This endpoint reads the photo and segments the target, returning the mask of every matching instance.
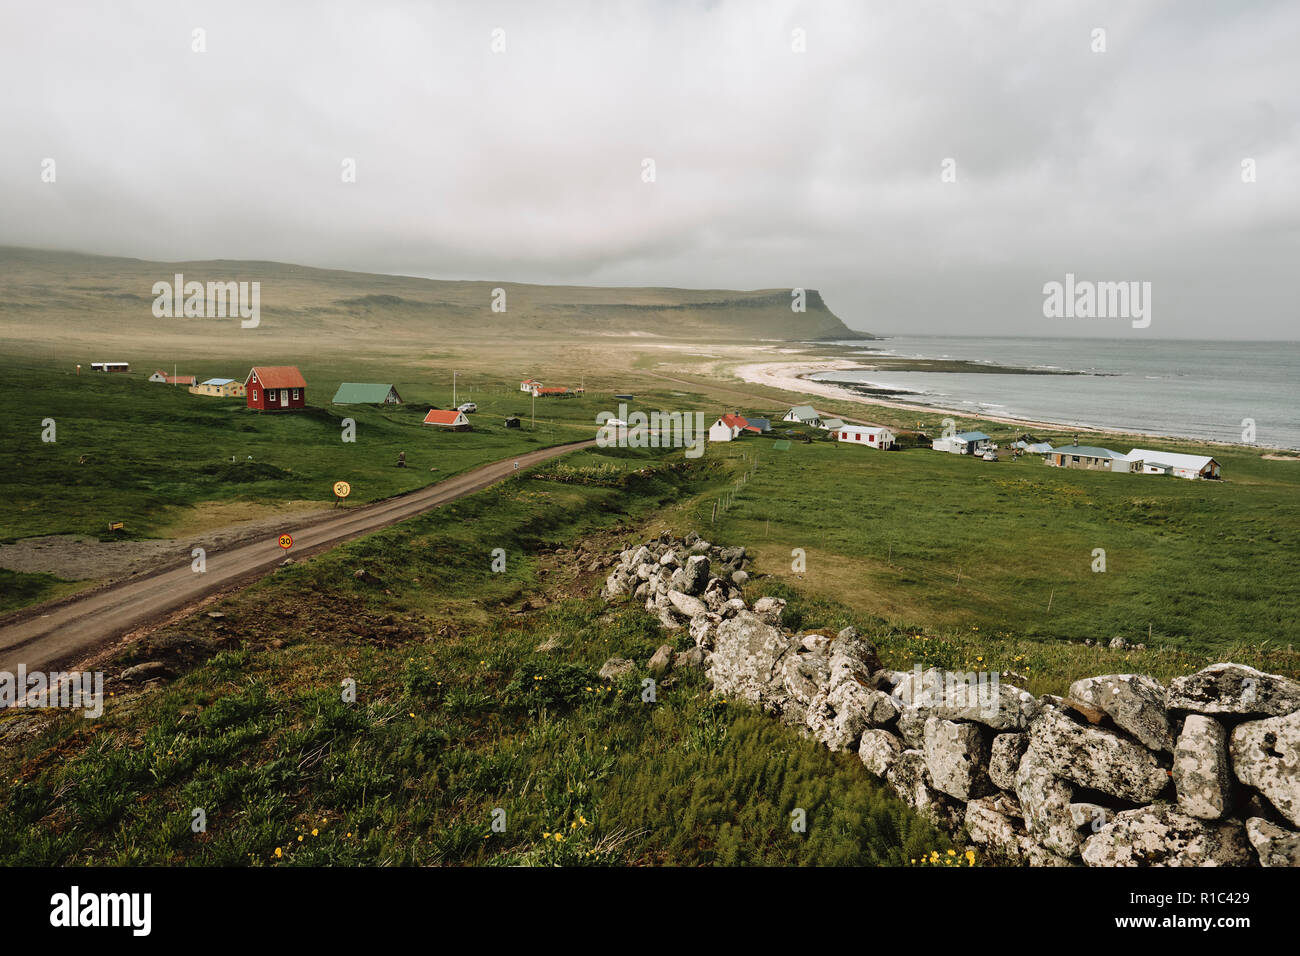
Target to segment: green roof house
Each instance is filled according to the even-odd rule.
[[[782,420],[789,422],[797,422],[815,427],[821,427],[822,420],[820,415],[813,406],[803,405],[791,408]]]
[[[400,404],[402,401],[394,386],[389,384],[342,383],[333,398],[333,404]]]

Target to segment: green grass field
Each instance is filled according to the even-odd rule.
[[[1,718],[0,860],[12,864],[203,864],[903,864],[954,845],[906,809],[854,764],[745,707],[712,698],[699,675],[679,674],[661,684],[656,703],[642,702],[638,675],[608,686],[595,673],[609,655],[645,660],[660,642],[686,648],[688,635],[665,635],[635,603],[607,606],[595,596],[604,574],[586,567],[592,558],[670,528],[750,548],[759,574],[746,595],[783,595],[793,628],[859,626],[876,642],[887,665],[995,669],[1034,693],[1063,693],[1073,678],[1136,671],[1167,679],[1225,658],[1300,678],[1294,630],[1300,603],[1291,587],[1300,529],[1293,465],[1223,450],[1224,483],[1059,471],[1034,460],[989,463],[918,449],[888,453],[815,440],[776,450],[775,435],[711,447],[701,460],[652,450],[590,449],[289,568],[221,602],[222,619],[199,615],[143,637],[106,669],[163,660],[176,679],[151,690],[116,682],[102,719],[14,714]],[[307,497],[337,475],[331,424],[254,416],[156,386],[98,380],[95,409],[115,408],[147,429],[149,402],[172,402],[196,419],[170,432],[171,442],[209,445],[234,422],[254,425],[255,458],[289,475],[247,483],[203,483],[178,464],[173,486],[150,490],[131,473],[114,486],[118,508],[138,508],[136,534],[168,527],[147,504],[200,503],[208,494]],[[386,437],[381,461],[358,463],[362,493],[379,497],[425,475],[402,473],[385,463],[412,428],[399,411],[369,410],[357,423]],[[470,437],[481,444],[446,453],[447,472],[531,437],[482,432],[430,437],[430,450]],[[10,491],[44,497],[52,515],[79,516],[77,492],[6,471]],[[607,400],[555,405],[554,441],[570,438]],[[708,392],[654,390],[639,388],[641,408],[721,404]],[[473,395],[487,417],[520,410],[504,381]],[[396,383],[408,401],[436,401],[438,386]],[[1143,651],[1083,645],[1117,635],[1148,644]],[[136,456],[159,456],[154,443],[126,433]],[[56,530],[36,514],[7,532]],[[793,809],[808,811],[807,833],[790,830]],[[52,399],[79,408],[68,387],[49,387]],[[491,572],[492,548],[506,551],[506,572]],[[194,808],[206,813],[207,832],[191,831]],[[356,681],[356,704],[343,702],[341,685]],[[1106,572],[1093,572],[1095,548],[1106,550]],[[505,831],[492,829],[494,811],[504,811]],[[102,482],[124,474],[107,463]],[[353,577],[364,567],[379,583]]]

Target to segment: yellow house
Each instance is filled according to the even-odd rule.
[[[238,381],[226,378],[212,378],[189,388],[189,392],[200,395],[222,397],[245,397],[245,385]]]

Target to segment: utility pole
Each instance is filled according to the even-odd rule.
[[[535,408],[536,392],[534,389],[530,389],[530,393],[532,397],[532,430],[535,430],[536,421],[535,420]]]
[[[457,372],[453,369],[453,407],[458,409],[457,401],[456,384],[456,380]]]

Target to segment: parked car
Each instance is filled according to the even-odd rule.
[[[466,402],[457,407],[460,412],[468,414],[477,412],[477,405],[473,402]]]

